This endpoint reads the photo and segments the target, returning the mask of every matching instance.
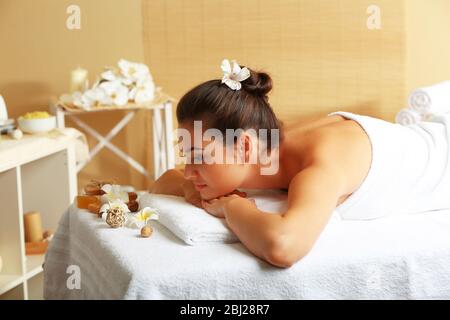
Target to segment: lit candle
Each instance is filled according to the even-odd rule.
[[[80,91],[81,92],[85,91],[88,87],[88,77],[87,79],[88,74],[87,70],[86,70],[79,67],[78,68],[72,71],[71,74],[71,84],[70,88],[72,93],[76,91]]]

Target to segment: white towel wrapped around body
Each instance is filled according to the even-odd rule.
[[[450,81],[444,81],[434,85],[417,89],[412,92],[409,96],[408,101],[410,107],[414,110],[422,114],[427,114],[429,113],[433,114],[438,115],[445,113],[450,112]]]
[[[450,114],[434,116],[429,122],[422,121],[418,123],[407,125],[402,125],[371,117],[347,112],[338,111],[328,114],[328,116],[338,114],[355,121],[363,128],[370,140],[372,148],[372,162],[368,173],[361,185],[342,203],[336,209],[343,219],[372,219],[395,214],[413,213],[450,208],[450,152],[449,148],[450,136]]]

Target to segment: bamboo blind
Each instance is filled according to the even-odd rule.
[[[328,112],[341,110],[365,114],[393,121],[395,113],[404,105],[405,32],[404,27],[404,1],[379,0],[375,3],[380,7],[381,29],[369,30],[366,24],[369,14],[366,9],[374,2],[367,0],[250,0],[236,1],[214,0],[143,0],[143,30],[145,58],[157,82],[172,96],[179,98],[189,89],[200,82],[221,77],[220,63],[223,58],[236,59],[240,64],[268,72],[274,80],[274,89],[270,96],[271,105],[282,120],[322,116]]]

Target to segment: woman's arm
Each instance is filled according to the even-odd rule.
[[[237,236],[240,240],[254,255],[275,265],[280,266],[280,264],[272,260],[270,256],[275,246],[276,233],[283,221],[282,215],[278,214],[265,213],[258,209],[255,204],[247,199],[235,196],[235,198],[225,203],[224,210],[224,216],[229,227]]]
[[[194,185],[192,181],[184,179],[184,169],[169,169],[159,178],[155,181],[150,191],[151,192],[157,194],[162,194],[180,196],[184,197],[186,201],[202,209],[201,198],[200,193],[196,190]]]
[[[180,196],[184,196],[182,185],[185,181],[182,169],[171,169],[164,172],[154,183],[150,191],[151,192],[157,194],[163,194]]]
[[[339,170],[331,164],[316,164],[301,171],[293,178],[289,186],[288,209],[283,215],[264,213],[248,200],[236,198],[225,203],[224,212],[227,223],[243,243],[252,253],[274,265],[281,267],[289,267],[308,253],[326,225],[338,201],[343,189],[343,181]]]

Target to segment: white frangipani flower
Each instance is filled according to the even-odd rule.
[[[140,79],[145,77],[150,73],[148,68],[145,64],[128,61],[124,59],[120,59],[118,63],[119,68],[121,73],[125,78],[130,79],[132,79],[134,83],[135,82]]]
[[[73,104],[76,106],[85,110],[87,110],[91,109],[94,104],[94,101],[90,99],[90,98],[78,91],[77,90],[74,94],[73,92]]]
[[[93,105],[99,104],[102,103],[107,96],[105,90],[101,87],[97,86],[84,92],[83,95],[93,103]]]
[[[136,86],[140,86],[143,85],[148,82],[152,82],[153,84],[153,78],[149,71],[146,74],[136,80]]]
[[[105,81],[112,81],[119,80],[123,85],[128,86],[132,85],[133,83],[133,79],[127,78],[122,75],[120,71],[116,68],[108,68],[101,74],[101,78]]]
[[[155,93],[155,86],[153,81],[149,78],[147,78],[146,81],[137,83],[135,88],[133,88],[130,92],[130,99],[133,99],[137,104],[141,104],[152,101],[154,99]]]
[[[106,80],[109,81],[113,81],[117,79],[118,78],[116,74],[112,69],[109,69],[101,73],[101,78]]]
[[[120,80],[116,79],[117,80],[103,82],[98,86],[105,91],[106,95],[104,100],[102,104],[113,104],[117,106],[122,106],[127,104],[129,99],[128,94],[129,96],[129,91],[127,87],[122,84]]]
[[[235,59],[230,62],[228,59],[224,59],[221,64],[221,68],[224,74],[222,79],[222,83],[224,83],[233,90],[240,90],[242,86],[240,82],[250,78],[250,73],[249,69],[245,67],[241,68]]]
[[[155,94],[155,85],[151,74],[147,65],[140,63],[132,62],[121,58],[118,63],[118,67],[105,67],[104,71],[98,76],[92,87],[84,92],[75,92],[74,94],[60,97],[60,101],[66,104],[72,104],[87,111],[93,107],[114,105],[117,106],[125,106],[130,100],[134,100],[138,104],[143,104],[154,100]]]
[[[97,77],[92,86],[92,89],[94,89],[98,87],[102,80],[104,81],[101,77]]]
[[[138,212],[136,213],[128,213],[127,216],[127,221],[126,226],[130,228],[134,228],[139,229],[143,227],[147,224],[149,220],[158,220],[159,216],[157,212],[157,209],[149,207],[145,207]]]
[[[119,78],[123,85],[127,86],[128,87],[132,87],[134,83],[133,80],[122,76]]]
[[[129,201],[129,197],[127,192],[123,191],[120,185],[118,185],[104,184],[101,189],[106,193],[101,196],[101,199],[102,203],[111,203],[115,202],[119,200],[124,203],[125,203]]]

